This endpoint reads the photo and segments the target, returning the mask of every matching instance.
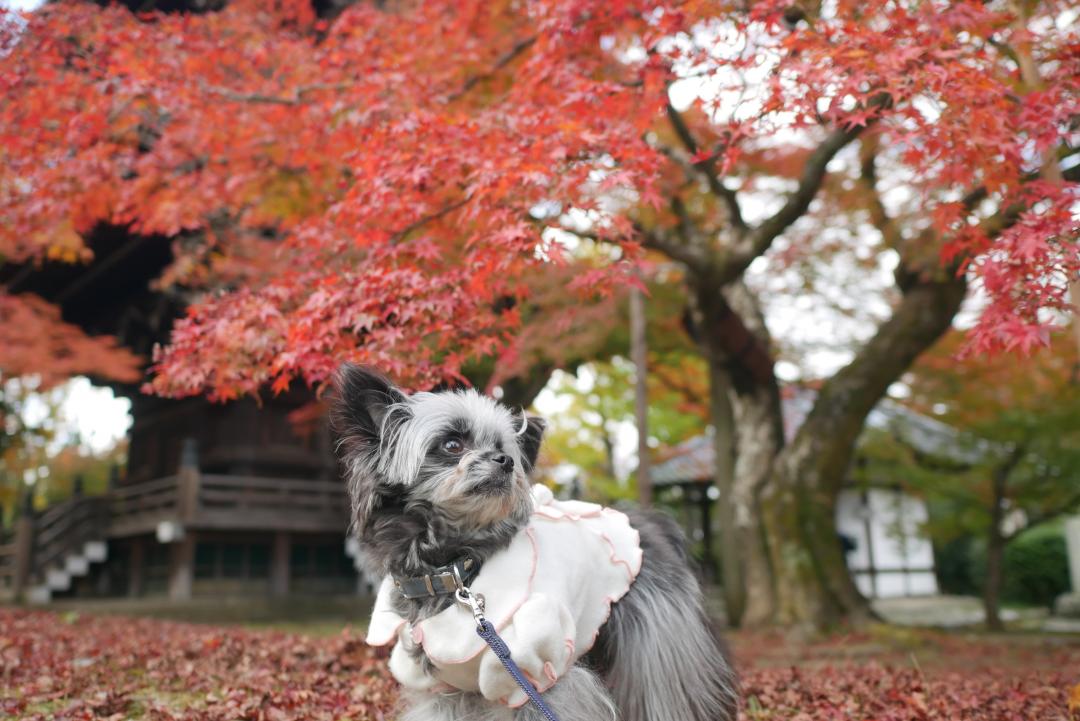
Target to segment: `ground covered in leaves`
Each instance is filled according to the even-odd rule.
[[[347,629],[331,636],[309,637],[301,634],[134,619],[0,609],[0,717],[30,720],[131,719],[153,721],[253,721],[393,719],[394,685],[385,672],[385,662],[363,644],[361,633]],[[745,699],[742,721],[819,721],[847,719],[873,721],[969,720],[974,721],[1080,721],[1080,638],[1034,636],[984,637],[884,629],[810,644],[794,642],[779,635],[745,634],[732,636],[732,649],[742,674]]]

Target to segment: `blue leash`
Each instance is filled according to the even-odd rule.
[[[544,701],[538,691],[529,681],[511,657],[511,651],[505,642],[498,634],[493,624],[484,617],[484,596],[472,594],[470,590],[462,584],[458,576],[457,580],[458,586],[456,593],[457,600],[471,609],[476,623],[476,631],[496,655],[507,671],[532,702],[548,721],[559,721],[558,717]]]
[[[526,678],[512,658],[510,650],[504,641],[497,633],[492,623],[481,616],[477,626],[477,633],[488,645],[500,660],[507,671],[548,721],[559,721],[558,718],[542,699],[541,695],[536,689]]]

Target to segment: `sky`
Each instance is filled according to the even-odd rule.
[[[51,392],[61,399],[56,448],[78,441],[84,448],[95,453],[102,453],[110,448],[125,435],[131,423],[129,399],[116,397],[111,389],[95,386],[87,378],[79,376],[69,381]],[[47,406],[43,401],[34,399],[28,402],[24,416],[27,422],[36,425],[43,420],[47,412]]]
[[[44,4],[45,0],[0,0],[0,8],[10,9],[24,11],[34,10]]]

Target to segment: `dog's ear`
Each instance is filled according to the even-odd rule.
[[[346,479],[352,503],[352,520],[357,534],[362,537],[372,513],[384,503],[384,497],[392,493],[379,469],[379,455],[383,448],[383,434],[391,432],[392,424],[408,418],[407,397],[384,376],[373,369],[348,363],[341,366],[335,378],[331,422],[338,440],[337,447],[339,455],[345,467]]]
[[[543,434],[546,428],[546,422],[541,418],[533,416],[526,416],[526,424],[522,431],[518,433],[517,439],[526,473],[531,472],[536,462],[540,448]]]
[[[373,369],[345,362],[340,368],[335,379],[335,396],[333,405],[332,420],[335,431],[343,443],[345,452],[365,447],[377,447],[384,429],[384,422],[391,407],[406,402],[407,398],[389,379]]]

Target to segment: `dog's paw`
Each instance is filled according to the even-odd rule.
[[[571,665],[574,648],[573,640],[575,633],[574,621],[568,609],[547,595],[535,593],[515,612],[511,624],[499,633],[510,649],[512,658],[537,689],[541,691],[551,687],[562,673]],[[512,706],[519,706],[527,700],[526,696],[503,666],[499,658],[489,649],[480,660],[479,682],[481,693],[490,700],[506,700]]]
[[[430,690],[436,686],[438,681],[426,671],[422,662],[422,656],[410,653],[406,643],[403,639],[399,639],[392,652],[389,662],[389,669],[396,680],[404,687],[414,690]]]

